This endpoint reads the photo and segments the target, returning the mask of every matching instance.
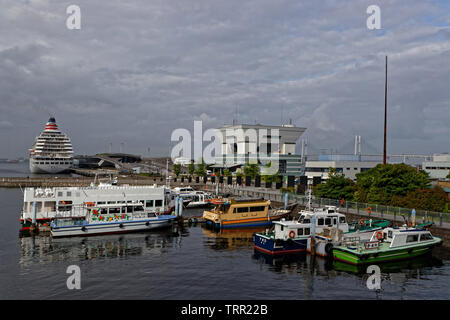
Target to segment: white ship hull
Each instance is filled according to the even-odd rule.
[[[53,237],[87,236],[106,234],[126,233],[144,231],[159,228],[170,227],[174,218],[152,218],[150,219],[145,219],[134,221],[121,220],[113,222],[108,222],[71,226],[60,226],[62,227],[52,226],[51,233]]]
[[[42,162],[43,161],[38,161],[32,158],[30,158],[29,164],[30,172],[34,174],[46,173],[49,174],[54,174],[67,172],[70,168],[72,164],[72,163],[71,159],[69,164],[62,164],[58,163],[61,161],[44,161],[49,163],[47,164],[38,164],[38,162]]]

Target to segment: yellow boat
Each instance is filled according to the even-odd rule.
[[[275,209],[270,208],[271,201],[262,199],[239,199],[232,198],[228,199],[214,199],[210,201],[215,207],[211,210],[204,211],[203,216],[207,224],[221,228],[243,227],[258,226],[264,226],[271,225],[273,220],[279,219],[289,214],[291,210]]]

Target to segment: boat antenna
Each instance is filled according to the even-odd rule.
[[[387,122],[387,70],[388,58],[386,55],[385,70],[385,101],[384,120],[384,137],[383,156],[383,166],[387,165],[386,164],[386,142]]]
[[[312,195],[311,191],[312,193],[311,186],[311,181],[308,180],[308,210],[311,211],[312,205]]]

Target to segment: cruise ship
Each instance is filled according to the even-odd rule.
[[[30,158],[29,165],[31,173],[52,173],[52,174],[64,172],[72,166],[73,160],[73,153],[71,141],[68,136],[59,130],[54,117],[51,117],[46,124],[44,131],[38,136],[36,138],[32,148],[30,150]]]

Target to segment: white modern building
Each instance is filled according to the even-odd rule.
[[[276,166],[280,175],[291,175],[298,176],[301,172],[301,155],[296,154],[296,144],[301,135],[305,132],[306,128],[297,127],[291,123],[280,126],[240,124],[226,125],[218,129],[223,137],[222,141],[221,154],[216,156],[216,161],[215,168],[230,168],[244,165],[248,162],[258,163],[261,167],[270,162]]]
[[[428,172],[431,179],[445,179],[448,174],[449,174],[450,170],[450,154],[446,153],[442,154],[434,154],[433,157],[433,161],[426,161],[422,163],[422,169],[427,172]]]
[[[356,174],[366,171],[374,167],[382,162],[376,161],[361,161],[361,155],[319,155],[318,160],[310,161],[306,161],[305,170],[305,174],[310,180],[314,177],[320,177],[323,179],[328,179],[329,175],[329,168],[335,168],[337,173],[342,174],[346,177],[356,181]]]

